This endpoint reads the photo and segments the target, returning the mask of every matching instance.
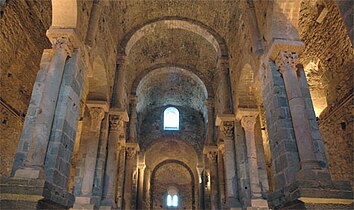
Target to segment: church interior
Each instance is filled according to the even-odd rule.
[[[354,5],[352,0],[0,0],[0,209],[7,209],[214,209],[252,210],[263,209],[353,209],[354,174],[353,169],[353,128]]]

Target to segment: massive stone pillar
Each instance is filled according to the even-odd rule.
[[[250,188],[251,194],[250,207],[257,208],[269,208],[266,200],[262,198],[262,194],[261,189],[259,177],[257,159],[257,154],[255,138],[255,132],[254,127],[256,123],[256,118],[258,114],[258,110],[251,110],[239,109],[237,113],[237,119],[239,119],[244,130],[245,134],[247,153],[248,165],[248,169],[250,180]]]
[[[285,86],[289,104],[290,111],[292,118],[297,145],[300,158],[301,170],[310,169],[314,169],[319,167],[313,148],[310,125],[307,116],[304,100],[303,100],[297,76],[297,70],[296,66],[298,62],[298,53],[296,52],[280,51],[276,59],[279,70],[283,76]]]
[[[90,114],[91,122],[90,126],[90,130],[83,132],[82,140],[82,144],[86,145],[85,147],[81,147],[81,152],[85,154],[84,163],[82,168],[83,172],[81,188],[81,192],[77,195],[75,200],[74,209],[79,209],[83,208],[88,209],[93,209],[94,207],[91,201],[92,199],[92,193],[94,177],[98,148],[99,137],[100,133],[101,123],[106,112],[108,112],[108,105],[106,102],[94,101],[88,101],[87,104]]]
[[[40,98],[36,95],[32,95],[32,101],[38,101],[38,105],[37,110],[31,110],[36,112],[34,125],[29,125],[32,133],[27,133],[29,136],[21,136],[21,138],[25,138],[29,145],[29,147],[23,168],[19,169],[15,172],[15,177],[22,178],[38,178],[45,179],[44,168],[45,157],[49,140],[57,102],[65,64],[66,59],[73,51],[73,46],[72,39],[76,39],[75,34],[67,34],[62,37],[54,33],[49,36],[53,45],[53,55],[47,70],[43,89]],[[28,130],[25,126],[22,130]]]
[[[210,184],[211,190],[210,188],[211,205],[211,209],[215,210],[220,208],[219,205],[218,191],[218,187],[217,160],[217,152],[218,150],[216,146],[205,146],[204,149],[203,153],[207,156],[209,162],[210,174]]]
[[[218,125],[224,140],[225,148],[225,173],[226,195],[226,203],[228,207],[232,209],[241,208],[241,204],[239,200],[238,191],[238,187],[236,169],[236,163],[234,137],[234,124],[235,116],[232,114],[228,114],[226,115],[219,115],[217,119],[217,125]]]
[[[119,145],[124,141],[124,122],[128,120],[123,118],[124,114],[117,112],[110,112],[110,125],[107,152],[106,167],[104,181],[104,187],[101,204],[101,208],[105,207],[107,209],[116,208],[115,199],[116,191],[117,175],[118,159],[117,154]]]
[[[12,173],[13,178],[2,177],[0,180],[1,196],[1,208],[33,209],[42,208],[69,208],[72,204],[74,200],[74,196],[68,192],[68,183],[70,168],[70,163],[74,146],[75,135],[78,118],[77,119],[83,86],[83,77],[85,71],[82,60],[82,54],[76,34],[73,29],[51,29],[47,31],[47,35],[51,42],[53,47],[51,50],[44,50],[40,66],[35,85],[32,92],[31,101],[26,117],[23,130],[16,155]],[[18,197],[25,198],[19,200]]]
[[[133,175],[137,168],[137,153],[139,150],[139,145],[136,143],[126,143],[126,167],[124,193],[124,203],[123,208],[126,209],[131,209],[135,207],[135,201],[133,198],[133,193],[134,195],[133,188]]]
[[[321,168],[316,153],[319,154],[321,148],[314,148],[314,140],[312,136],[309,118],[301,88],[302,79],[298,77],[297,67],[298,61],[298,55],[304,47],[303,42],[279,40],[274,40],[268,54],[271,60],[275,61],[277,68],[273,62],[269,62],[270,68],[272,72],[274,81],[276,73],[273,69],[278,69],[282,75],[286,93],[286,101],[282,104],[285,108],[290,110],[291,128],[294,132],[297,146],[297,150],[289,144],[293,137],[285,132],[281,134],[288,138],[281,138],[278,136],[273,136],[270,141],[273,161],[273,171],[275,175],[275,191],[270,196],[270,203],[271,207],[280,208],[290,207],[295,208],[337,208],[336,205],[344,205],[339,208],[348,207],[352,202],[347,199],[352,197],[352,190],[349,183],[341,182],[333,182],[325,166]],[[267,113],[267,124],[268,129],[273,130],[272,119],[276,124],[276,120],[266,107]],[[300,167],[291,167],[298,157],[300,160]],[[265,99],[273,97],[266,94],[269,90],[264,90]],[[278,88],[279,92],[283,92],[283,88]],[[288,119],[287,115],[283,114],[282,117]],[[275,95],[278,93],[274,91],[270,91]],[[271,130],[268,134],[272,135]]]

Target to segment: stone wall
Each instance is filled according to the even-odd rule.
[[[38,71],[42,53],[44,48],[50,48],[50,43],[45,37],[46,29],[51,25],[51,4],[49,0],[39,1],[7,0],[3,15],[0,20],[0,52],[1,56],[0,63],[0,71],[1,77],[0,84],[1,112],[0,117],[1,123],[1,135],[0,139],[1,147],[0,157],[1,161],[1,166],[0,175],[4,175],[9,176],[14,159],[23,124],[23,119],[26,114],[36,76]]]
[[[301,36],[306,46],[305,50],[302,56],[302,60],[305,66],[311,62],[317,62],[318,69],[309,68],[305,69],[309,82],[312,98],[317,97],[316,90],[324,89],[323,96],[327,103],[327,108],[323,110],[319,116],[320,129],[324,144],[331,176],[336,180],[353,180],[352,165],[353,154],[352,150],[353,146],[352,138],[353,132],[353,116],[351,103],[353,83],[354,50],[346,29],[346,22],[341,18],[340,9],[334,1],[317,2],[317,6],[311,5],[311,2],[304,1],[302,5],[300,23],[300,28]],[[319,12],[325,9],[329,11],[321,23],[316,22]],[[314,103],[315,108],[321,104]],[[345,1],[340,2],[345,4]]]
[[[205,138],[205,126],[204,119],[201,113],[193,109],[186,107],[173,106],[179,110],[180,118],[180,131],[167,131],[163,130],[163,113],[165,109],[170,106],[164,106],[151,110],[147,110],[145,115],[140,114],[138,115],[139,125],[139,135],[138,133],[139,144],[141,148],[146,148],[153,143],[154,140],[167,137],[176,138],[184,140],[188,142],[194,147],[197,152],[201,152],[202,151]]]

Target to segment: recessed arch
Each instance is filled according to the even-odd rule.
[[[155,190],[154,179],[155,181],[157,171],[163,167],[164,166],[170,164],[177,164],[181,166],[187,170],[191,178],[191,186],[192,204],[192,209],[195,209],[196,204],[195,201],[195,177],[193,172],[190,167],[183,162],[178,160],[173,159],[169,159],[159,163],[153,170],[151,175],[150,184],[151,182],[150,195],[150,206],[153,207],[154,197],[154,188]]]
[[[143,84],[141,83],[145,81],[150,78],[149,77],[153,76],[153,74],[160,72],[169,71],[173,71],[178,72],[184,75],[191,77],[200,84],[203,89],[204,94],[206,98],[212,97],[213,93],[213,91],[211,85],[206,79],[206,78],[203,73],[192,67],[178,64],[172,64],[166,63],[164,64],[160,64],[149,67],[144,70],[137,76],[133,82],[131,90],[131,95],[135,95],[138,94],[139,87]]]
[[[166,27],[172,29],[177,29],[186,30],[201,36],[209,42],[214,48],[217,53],[218,57],[224,56],[228,57],[228,52],[226,43],[224,39],[215,31],[208,26],[196,20],[191,19],[183,17],[173,16],[167,16],[148,21],[144,24],[136,27],[126,34],[121,43],[119,47],[119,50],[121,54],[129,55],[129,53],[133,46],[143,37],[148,34],[153,32],[160,27]]]

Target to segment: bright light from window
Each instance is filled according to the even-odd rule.
[[[176,195],[170,196],[172,195],[167,195],[167,206],[170,207],[177,207],[178,205],[178,196]]]
[[[168,107],[164,112],[164,130],[179,130],[179,112],[176,108],[172,107]]]
[[[172,197],[173,196],[169,195],[167,197],[167,206],[172,206],[173,201],[172,203]]]
[[[177,207],[178,205],[178,197],[179,196],[175,195],[174,194],[172,202],[172,206]]]

